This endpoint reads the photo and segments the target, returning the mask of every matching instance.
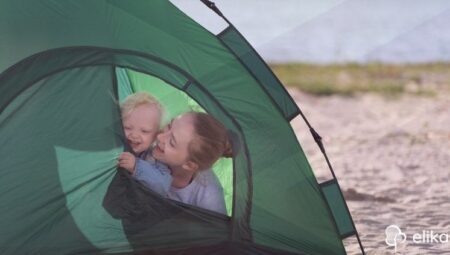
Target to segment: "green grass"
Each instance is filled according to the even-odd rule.
[[[442,63],[399,65],[374,63],[368,64],[344,64],[322,65],[304,64],[300,63],[298,64],[275,64],[269,65],[285,86],[297,88],[305,92],[317,95],[330,95],[337,94],[350,96],[360,93],[372,92],[388,96],[397,96],[405,93],[431,97],[437,94],[441,89],[450,90],[450,63]]]

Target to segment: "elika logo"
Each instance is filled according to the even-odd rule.
[[[398,243],[402,243],[406,241],[406,234],[402,232],[400,228],[396,225],[391,225],[387,227],[385,231],[386,235],[386,237],[385,241],[388,246],[394,247],[394,253],[398,252],[397,251],[397,245]]]
[[[420,233],[413,234],[412,239],[413,244],[441,244],[449,242],[449,235],[446,233],[437,233],[432,230],[424,230]],[[401,231],[400,227],[396,225],[390,225],[385,229],[386,237],[385,241],[388,246],[394,247],[394,253],[398,252],[397,251],[397,245],[400,243],[404,243],[407,239],[407,235]]]

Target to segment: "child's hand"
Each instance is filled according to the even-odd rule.
[[[127,170],[132,174],[134,173],[135,169],[136,159],[134,155],[128,152],[124,152],[119,156],[118,161],[118,166],[123,168]]]

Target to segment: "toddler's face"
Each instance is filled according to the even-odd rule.
[[[151,106],[143,105],[138,107],[122,118],[123,125],[126,138],[131,148],[136,155],[148,149],[154,141],[159,130],[161,116],[158,110]]]

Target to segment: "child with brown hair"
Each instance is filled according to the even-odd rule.
[[[171,170],[172,179],[172,183],[167,196],[168,198],[217,212],[222,214],[226,214],[226,212],[223,189],[214,173],[211,169],[212,165],[222,156],[231,157],[231,148],[225,127],[217,120],[207,113],[189,112],[176,117],[157,137],[157,144],[151,152],[154,158],[169,166]]]

